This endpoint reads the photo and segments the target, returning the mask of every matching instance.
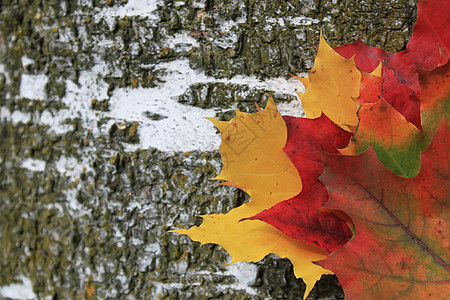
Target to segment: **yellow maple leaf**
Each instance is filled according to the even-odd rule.
[[[225,214],[207,215],[201,216],[205,219],[200,226],[194,226],[188,230],[182,229],[173,231],[182,234],[187,234],[192,239],[203,243],[215,243],[221,245],[232,257],[231,263],[240,261],[253,262],[259,261],[268,254],[273,253],[281,257],[287,257],[293,263],[295,276],[302,278],[306,285],[305,295],[308,295],[315,283],[324,274],[333,274],[311,262],[322,259],[329,254],[325,251],[289,237],[271,225],[258,220],[248,220],[240,222],[243,218],[247,218],[273,206],[277,203],[297,195],[301,190],[301,180],[297,170],[283,150],[287,139],[287,131],[285,123],[276,108],[274,101],[270,98],[265,109],[255,114],[248,114],[237,111],[236,117],[228,122],[224,122],[210,119],[221,130],[222,142],[220,149],[223,162],[223,169],[216,179],[229,180],[226,184],[238,187],[246,191],[251,196],[251,201]]]
[[[227,122],[209,118],[221,132],[222,142],[220,149],[223,165],[222,171],[215,179],[228,181],[227,184],[240,188],[248,193],[253,200],[263,199],[268,203],[262,208],[262,201],[251,201],[252,205],[265,210],[281,200],[286,200],[298,194],[301,190],[301,180],[297,170],[283,150],[287,137],[287,131],[285,123],[278,111],[272,98],[269,98],[268,104],[264,110],[254,114],[244,113],[237,110],[236,115],[233,119]]]
[[[356,67],[354,58],[346,59],[341,56],[328,45],[321,32],[320,38],[319,49],[316,56],[313,69],[309,73],[309,84],[304,94],[297,93],[301,100],[305,114],[308,118],[313,119],[320,117],[322,112],[335,123],[345,130],[353,132],[358,123],[357,113],[357,105],[353,99],[358,97],[361,77],[361,73]]]
[[[297,79],[304,85],[305,89],[307,89],[310,83],[310,82],[309,78],[305,77],[301,77],[291,74],[289,74],[293,77]],[[381,77],[382,69],[382,65],[381,60],[378,65],[370,74],[371,75],[382,78]],[[297,93],[300,95],[303,95],[301,94]],[[365,72],[360,71],[363,73]]]
[[[268,254],[273,253],[279,256],[289,258],[293,265],[296,278],[302,278],[306,285],[305,297],[307,296],[313,287],[316,281],[320,279],[323,274],[333,274],[311,262],[323,259],[329,254],[325,251],[289,237],[274,227],[264,222],[257,220],[250,220],[239,222],[242,219],[256,214],[261,211],[254,209],[248,203],[232,210],[226,214],[207,215],[201,216],[205,219],[200,226],[194,226],[188,230],[184,229],[176,230],[174,232],[189,235],[190,238],[203,244],[210,243],[220,244],[232,257],[231,263],[242,261],[249,262],[256,262],[262,259]]]

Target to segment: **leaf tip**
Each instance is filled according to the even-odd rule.
[[[205,117],[203,118],[213,123],[216,127],[220,129],[221,126],[220,125],[222,121],[219,120],[215,118],[211,117]]]

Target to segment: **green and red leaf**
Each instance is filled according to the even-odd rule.
[[[380,89],[381,79],[366,73],[363,73],[360,92],[359,102],[361,106],[358,112],[359,120],[359,124],[354,137],[346,148],[340,150],[341,154],[350,155],[354,155],[359,154],[366,150],[369,145],[372,145],[378,157],[382,161],[383,165],[396,174],[407,177],[416,176],[420,168],[420,151],[423,150],[420,136],[420,132],[414,125],[409,122],[380,95]]]
[[[440,121],[443,116],[448,120],[450,113],[450,61],[432,71],[419,71],[420,86],[422,91],[421,108],[421,113],[423,128],[423,133],[425,143],[429,142]]]

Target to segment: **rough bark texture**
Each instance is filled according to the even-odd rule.
[[[192,83],[182,94],[171,100],[189,106],[214,109],[217,117],[228,120],[232,115],[232,107],[252,112],[254,99],[263,106],[269,89],[248,86],[244,80],[252,75],[261,81],[308,71],[311,67],[321,27],[332,46],[354,41],[358,35],[366,43],[392,51],[403,50],[411,33],[416,14],[414,0],[371,1],[350,0],[342,1],[228,0],[140,1],[154,7],[150,15],[120,15],[120,9],[128,7],[137,1],[103,0],[58,1],[54,0],[3,0],[0,5],[1,60],[0,65],[0,100],[2,115],[0,126],[0,287],[22,282],[21,275],[31,279],[35,297],[52,299],[95,298],[242,299],[289,298],[300,297],[305,289],[302,280],[295,278],[289,261],[270,257],[256,264],[244,264],[228,267],[223,264],[229,259],[225,251],[216,245],[200,245],[186,237],[166,233],[169,229],[189,227],[202,221],[196,215],[225,212],[247,200],[247,196],[232,187],[220,187],[210,180],[220,169],[220,157],[217,151],[163,151],[153,148],[139,149],[140,140],[146,133],[139,120],[108,117],[111,98],[119,90],[148,90],[153,93],[159,87],[170,87],[170,82],[164,82],[171,62],[186,62],[195,72],[207,75],[208,81]],[[94,78],[106,85],[103,98],[72,98],[80,114],[66,101],[71,84],[89,90],[89,86],[82,83],[84,74],[91,74],[101,65]],[[326,276],[316,286],[308,299],[343,299],[343,293],[334,276]],[[164,114],[144,111],[145,116],[152,121],[165,120]],[[295,95],[279,93],[275,97],[286,102],[296,99]],[[28,78],[45,78],[43,86],[33,86]],[[233,275],[241,270],[249,273],[248,278]],[[243,78],[243,83],[226,79]],[[41,91],[31,98],[34,88]],[[138,145],[132,152],[128,145]]]

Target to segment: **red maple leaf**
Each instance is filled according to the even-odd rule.
[[[350,216],[355,224],[357,232],[355,237],[328,257],[318,262],[321,266],[334,272],[344,289],[347,299],[383,299],[387,296],[391,299],[450,299],[450,248],[448,240],[449,235],[450,201],[450,169],[448,152],[450,139],[447,120],[443,120],[435,134],[431,144],[427,150],[422,153],[422,168],[416,177],[407,179],[396,175],[383,167],[372,148],[357,156],[343,156],[323,154],[325,170],[320,179],[326,186],[331,199],[325,204],[327,208],[342,210]]]
[[[422,0],[417,3],[417,20],[414,27],[412,36],[406,47],[406,51],[397,54],[401,60],[404,56],[408,56],[416,65],[418,69],[429,71],[447,62],[450,51],[450,1],[444,0],[436,1]]]

